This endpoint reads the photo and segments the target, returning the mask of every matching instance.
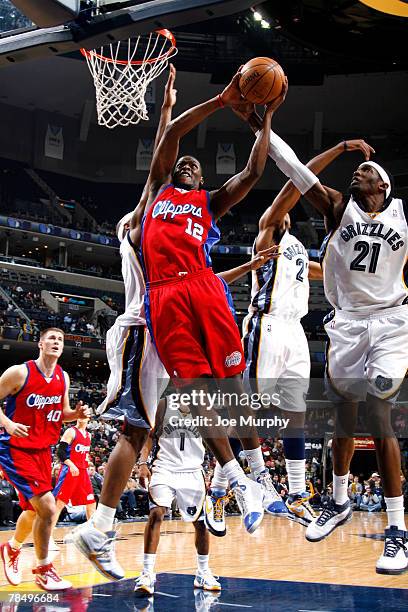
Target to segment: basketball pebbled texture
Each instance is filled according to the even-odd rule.
[[[243,96],[249,101],[259,105],[266,104],[272,101],[280,95],[285,79],[285,75],[282,68],[277,61],[267,57],[257,57],[248,61],[242,68],[239,83],[239,87]]]

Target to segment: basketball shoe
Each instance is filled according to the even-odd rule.
[[[287,518],[306,527],[314,520],[317,519],[317,515],[310,505],[308,501],[311,497],[308,492],[301,493],[289,494],[286,505],[288,511]]]
[[[206,591],[200,588],[196,588],[194,591],[194,598],[195,608],[194,608],[196,612],[207,612],[218,609],[217,603],[219,603],[220,591]]]
[[[204,521],[207,528],[214,536],[222,537],[226,535],[225,508],[225,504],[228,498],[225,493],[225,490],[221,491],[222,490],[213,489],[210,494],[206,496],[204,508]]]
[[[66,589],[72,588],[72,584],[69,581],[65,580],[58,575],[52,563],[36,567],[31,571],[35,576],[35,582],[38,586],[44,590],[49,591],[68,590]]]
[[[81,529],[77,529],[72,532],[72,536],[73,542],[77,549],[85,555],[92,564],[103,576],[116,580],[122,579],[126,574],[116,559],[115,552],[115,542],[117,535],[117,531],[102,532],[94,527],[90,520],[83,525]]]
[[[19,561],[20,557],[21,549],[13,549],[8,542],[1,544],[0,548],[0,552],[3,563],[4,572],[7,579],[10,584],[16,586],[20,584],[22,579],[22,575],[21,570],[19,567]]]
[[[319,517],[313,520],[308,526],[305,535],[306,539],[311,542],[315,542],[320,541],[328,536],[336,528],[350,521],[352,517],[352,512],[350,503],[350,499],[341,505],[336,504],[334,500],[331,500],[325,509],[324,508]]]
[[[376,565],[376,572],[380,574],[387,574],[396,575],[405,572],[408,568],[408,532],[403,530],[399,530],[397,526],[391,526],[385,530],[385,537],[384,550],[382,554],[379,558]]]
[[[204,573],[200,573],[198,569],[194,581],[194,588],[200,588],[207,591],[221,591],[221,584],[217,579],[212,573],[210,569],[206,569],[208,570]]]
[[[249,474],[249,477],[260,484],[263,491],[263,507],[265,511],[272,515],[286,517],[288,512],[286,506],[281,497],[276,490],[273,484],[271,476],[268,470],[266,469],[257,474],[253,473]]]
[[[134,592],[140,595],[151,595],[154,593],[154,589],[156,580],[156,576],[155,573],[150,572],[143,570],[141,574],[137,578],[135,582]]]
[[[239,480],[231,484],[231,489],[235,497],[238,506],[243,517],[244,525],[248,533],[253,533],[260,525],[262,521],[264,513],[263,502],[263,491],[260,484],[246,477],[244,477]]]

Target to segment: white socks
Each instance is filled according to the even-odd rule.
[[[143,570],[149,573],[154,573],[154,569],[156,558],[156,554],[151,553],[145,553],[143,557]]]
[[[9,546],[15,550],[19,550],[21,549],[23,544],[15,539],[15,537],[12,537],[9,541]]]
[[[230,485],[239,480],[242,480],[242,478],[245,478],[245,474],[236,459],[233,459],[225,464],[222,468],[224,475],[227,479]]]
[[[305,459],[285,459],[286,467],[288,476],[289,486],[289,494],[303,493],[306,491],[305,470]]]
[[[217,460],[215,467],[213,477],[211,483],[211,490],[226,490],[228,486],[228,479],[225,477],[223,467],[222,469]]]
[[[201,555],[197,553],[197,557],[198,571],[200,574],[204,574],[208,571],[209,567],[209,555]]]
[[[396,497],[384,497],[386,505],[387,515],[387,528],[391,526],[395,526],[402,530],[406,530],[404,515],[404,509],[403,496]]]
[[[256,473],[257,475],[261,472],[265,470],[265,464],[261,448],[260,446],[254,449],[250,450],[244,449],[245,454],[248,462],[251,473]]]
[[[105,505],[99,503],[95,512],[92,518],[92,522],[95,528],[105,533],[113,529],[113,524],[116,511],[116,508],[112,508]]]
[[[345,503],[348,499],[348,481],[349,471],[343,476],[338,476],[333,473],[333,498],[336,504],[341,505]]]
[[[50,562],[48,555],[45,559],[37,559],[37,567],[48,565]]]

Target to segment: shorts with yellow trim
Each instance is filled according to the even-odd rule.
[[[103,403],[98,407],[98,413],[105,420],[124,420],[133,426],[149,429],[154,426],[157,406],[161,396],[167,386],[169,378],[167,373],[159,358],[146,326],[142,325],[128,326],[122,325],[117,321],[113,327],[108,331],[106,341],[108,362],[110,367],[110,375],[107,387],[107,396]]]
[[[329,398],[333,401],[365,401],[367,394],[391,401],[395,400],[408,368],[408,305],[384,309],[367,315],[337,310],[326,317],[324,325],[329,338],[326,354],[326,380],[328,384]]]
[[[202,470],[195,470],[191,472],[171,472],[164,470],[156,470],[154,467],[149,487],[150,509],[158,506],[168,508],[172,506],[173,500],[176,500],[181,516],[182,520],[186,522],[195,522],[201,518],[203,508],[206,494],[206,490],[204,478]]]

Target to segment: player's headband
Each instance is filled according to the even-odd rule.
[[[378,173],[382,181],[388,185],[388,186],[386,190],[386,198],[388,198],[391,192],[391,181],[389,176],[382,166],[375,162],[370,160],[371,161],[362,162],[364,163],[359,165],[368,165],[374,168]]]
[[[133,215],[133,212],[128,212],[130,213],[125,214],[119,222],[117,228],[117,236],[120,242],[122,242],[124,237],[124,225],[129,224]]]

